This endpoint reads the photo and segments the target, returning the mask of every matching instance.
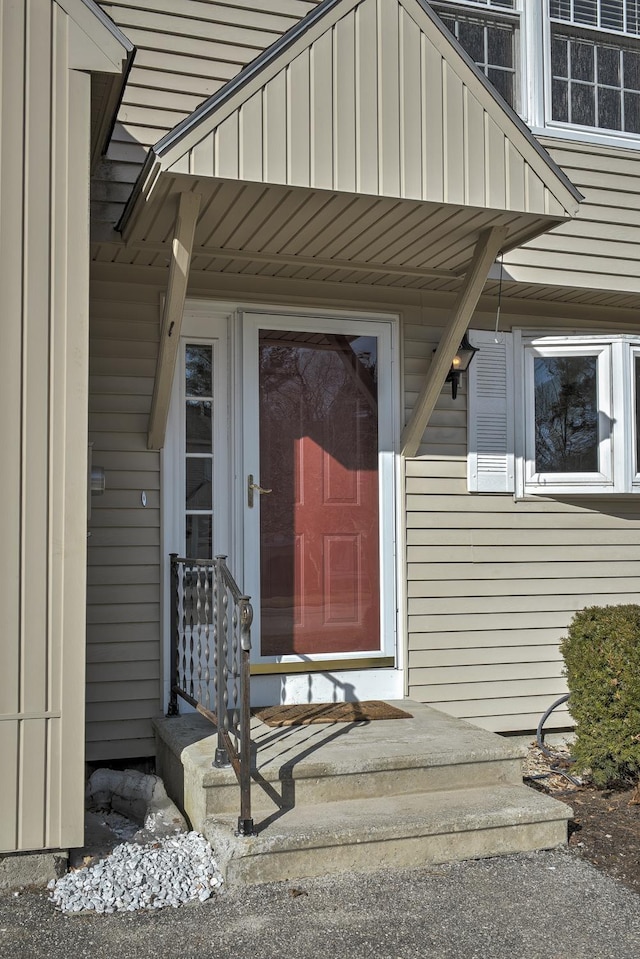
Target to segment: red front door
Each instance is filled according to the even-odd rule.
[[[380,650],[380,598],[377,361],[377,337],[321,333],[262,330],[259,339],[260,484],[273,492],[260,496],[261,650],[262,656],[287,655],[339,654]]]

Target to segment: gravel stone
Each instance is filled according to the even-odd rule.
[[[199,833],[189,831],[142,846],[135,843],[125,842],[117,846],[108,858],[96,864],[78,870],[49,883],[50,900],[62,913],[93,911],[98,913],[158,909],[164,906],[178,907],[189,901],[205,902],[221,885],[222,879],[210,845]]]

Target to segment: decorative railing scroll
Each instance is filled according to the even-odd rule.
[[[241,835],[251,835],[255,832],[251,812],[250,779],[251,746],[250,739],[250,664],[252,607],[248,596],[242,594],[227,566],[225,556],[218,556],[213,560],[188,559],[171,553],[171,648],[172,682],[169,715],[177,715],[179,696],[217,726],[217,743],[213,764],[218,767],[233,766],[240,788],[240,813],[237,832]]]

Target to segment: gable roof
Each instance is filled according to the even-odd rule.
[[[575,214],[580,195],[514,112],[504,103],[423,0],[386,0],[381,6],[374,0],[326,0],[156,144],[150,159],[159,170],[416,199],[521,210],[563,216]]]
[[[253,250],[264,259],[277,255],[313,258],[316,250],[327,250],[341,215],[353,233],[352,207],[356,197],[367,228],[354,245],[336,245],[345,264],[358,259],[361,273],[369,262],[392,265],[397,277],[407,263],[418,273],[425,267],[442,275],[463,273],[481,229],[500,224],[507,227],[506,252],[573,216],[582,197],[460,47],[424,0],[326,0],[152,147],[120,223],[127,241],[168,243],[176,207],[170,196],[191,189],[203,198],[194,251],[202,247],[210,258],[229,245],[245,257]],[[260,226],[290,212],[300,221],[308,212],[317,217],[320,239],[310,244],[274,241],[266,248]],[[391,252],[383,246],[385,216],[390,216],[400,233],[406,217],[411,217],[414,243],[409,251],[401,236]],[[243,218],[242,239],[226,230],[215,232],[220,209]]]

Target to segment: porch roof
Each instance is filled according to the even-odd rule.
[[[481,233],[492,227],[505,228],[505,252],[575,215],[581,195],[489,84],[423,0],[326,0],[151,149],[120,224],[131,258],[143,248],[156,264],[165,264],[175,230],[179,194],[191,192],[200,198],[193,241],[192,269],[406,285],[457,284],[468,268]]]

